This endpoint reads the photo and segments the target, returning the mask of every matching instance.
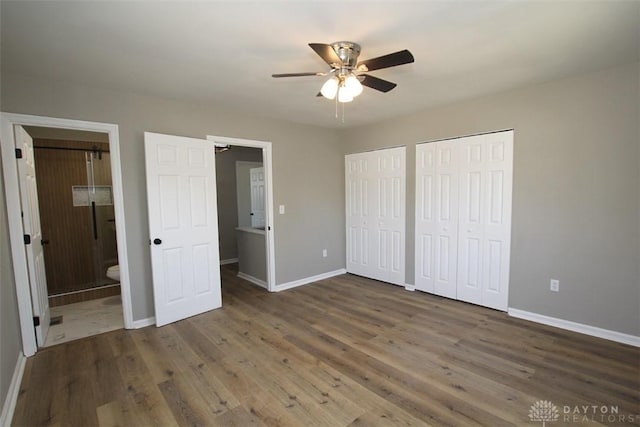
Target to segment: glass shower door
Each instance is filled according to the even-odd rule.
[[[114,281],[106,277],[106,272],[109,267],[118,263],[117,256],[115,221],[115,216],[113,206],[113,197],[111,181],[110,153],[101,151],[85,152],[87,176],[87,190],[89,213],[89,221],[91,229],[91,245],[93,254],[92,258],[93,264],[95,286],[98,287],[114,283]]]
[[[72,142],[59,140],[39,140],[35,146],[36,176],[38,187],[38,196],[45,249],[45,263],[48,291],[52,306],[92,299],[96,294],[79,294],[95,288],[116,283],[106,277],[106,271],[109,266],[117,264],[116,236],[111,182],[110,157],[107,143]]]

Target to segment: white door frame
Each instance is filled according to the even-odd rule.
[[[112,181],[117,238],[118,261],[120,268],[120,282],[123,307],[124,326],[128,329],[134,328],[133,322],[126,238],[124,205],[118,125],[104,123],[9,113],[0,113],[0,135],[3,173],[6,198],[10,242],[23,347],[23,352],[27,357],[36,353],[37,349],[33,320],[27,261],[24,249],[22,220],[21,215],[22,208],[20,198],[17,165],[15,159],[15,139],[13,129],[13,125],[36,126],[108,133],[111,162]]]
[[[218,144],[256,148],[262,149],[266,183],[265,200],[265,240],[267,263],[267,289],[271,292],[276,292],[275,269],[275,256],[274,235],[273,222],[274,218],[273,203],[272,144],[271,142],[228,137],[207,135],[207,140],[211,140]]]

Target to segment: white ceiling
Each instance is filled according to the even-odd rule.
[[[251,114],[328,127],[354,126],[403,115],[434,106],[640,60],[640,1],[394,1],[378,2],[356,1],[231,1],[43,2],[1,1],[2,71],[24,74],[187,101],[224,106]],[[335,119],[333,102],[315,96],[325,79],[318,77],[272,79],[271,73],[325,71],[329,68],[306,44],[311,42],[328,43],[343,39],[362,44],[361,60],[408,48],[413,53],[416,63],[372,72],[376,76],[398,83],[398,87],[386,95],[369,89],[345,108],[345,123]]]

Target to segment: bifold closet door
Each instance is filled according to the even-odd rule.
[[[345,156],[346,200],[347,272],[403,286],[405,273],[405,194],[406,166],[405,161],[406,153],[405,146],[396,148],[353,154]]]
[[[456,298],[457,273],[458,213],[458,174],[454,141],[443,141],[435,143],[419,144],[416,148],[416,236],[415,249],[416,281],[415,285],[416,289],[451,298]]]
[[[416,182],[415,271],[416,289],[505,311],[508,306],[508,294],[512,192],[513,130],[482,135],[466,137],[416,145]]]
[[[513,131],[500,132],[463,138],[459,142],[460,158],[460,195],[457,299],[505,311],[508,307],[508,295],[512,196],[513,154]]]

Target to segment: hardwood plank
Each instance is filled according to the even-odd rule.
[[[256,426],[256,427],[267,426],[258,417],[248,411],[243,406],[239,406],[215,418],[214,424],[227,427],[239,427]]]
[[[173,416],[164,403],[163,397],[157,387],[156,382],[148,367],[149,361],[139,351],[133,340],[123,340],[126,344],[121,353],[116,359],[118,373],[121,375],[126,396],[118,400],[118,407],[124,415],[125,419],[138,420],[138,422],[132,422],[124,425],[161,425],[165,423],[175,422]]]

